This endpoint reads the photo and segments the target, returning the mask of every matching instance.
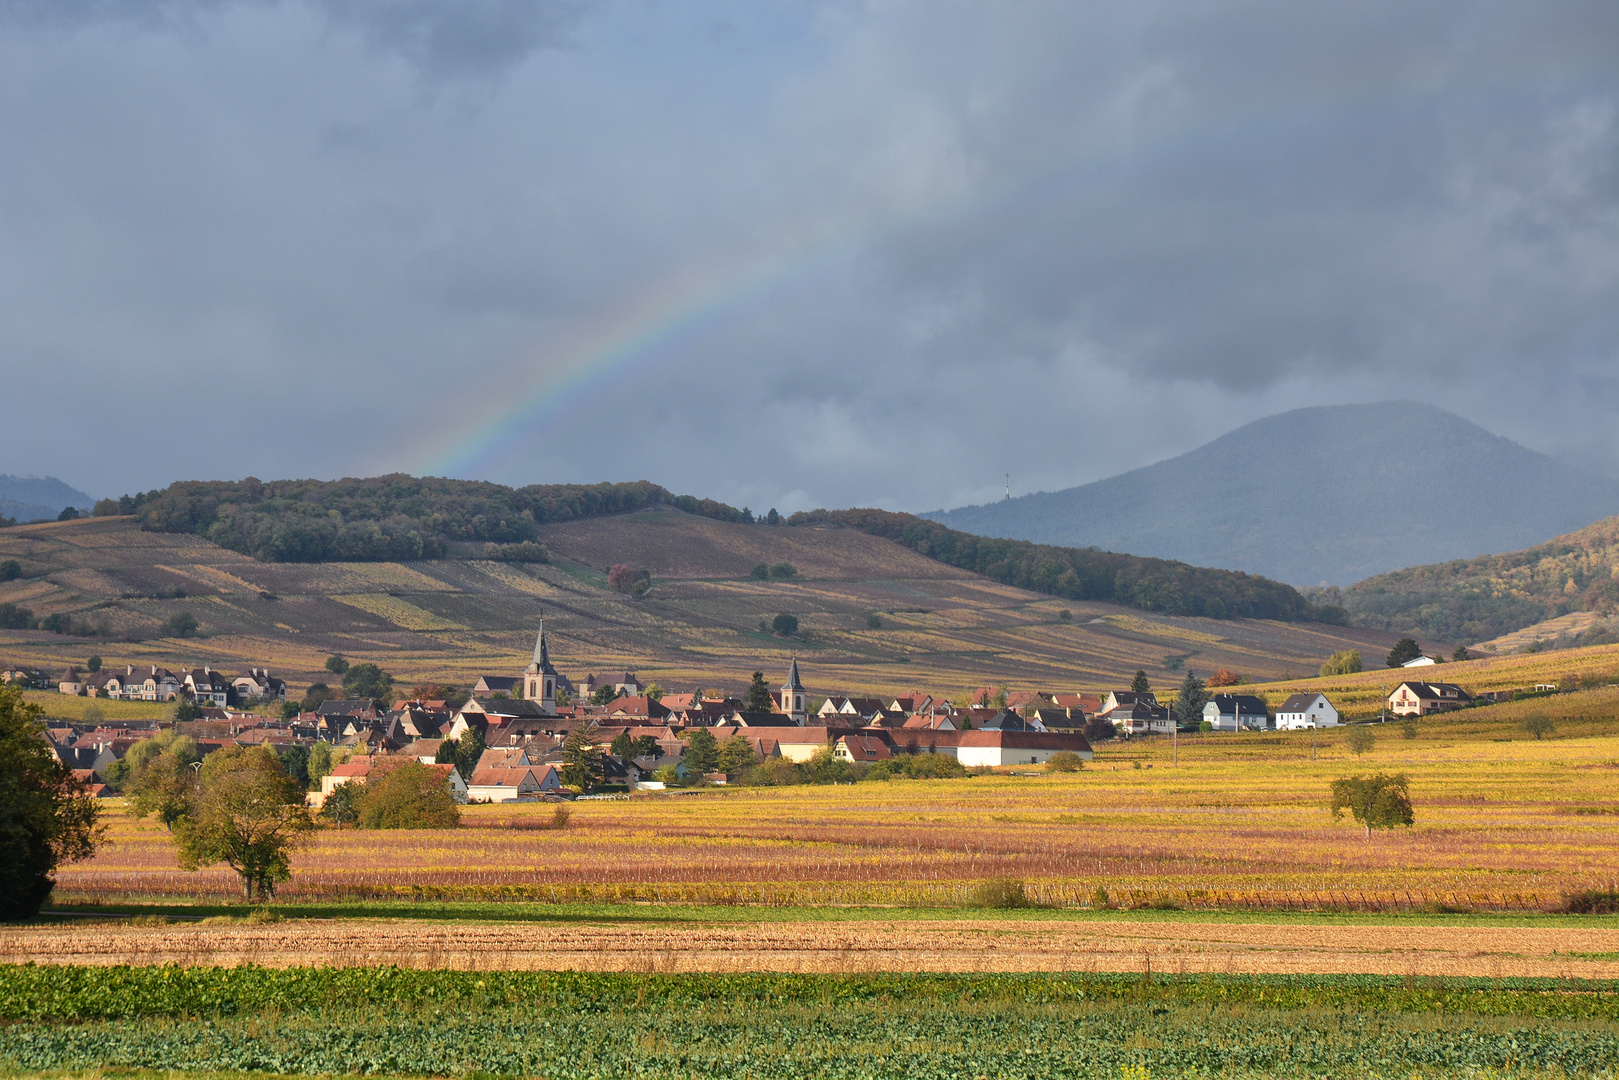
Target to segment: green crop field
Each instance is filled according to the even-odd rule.
[[[0,968],[0,1069],[14,1075],[158,1073],[500,1077],[1089,1077],[1610,1077],[1619,1058],[1619,1008],[1612,984],[1458,981],[1443,984],[1372,978],[976,976],[613,975],[334,969],[13,968]]]

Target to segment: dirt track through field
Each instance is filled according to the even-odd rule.
[[[70,964],[369,965],[495,970],[872,972],[876,971],[993,972],[1042,971],[1198,973],[1359,973],[1430,976],[1619,978],[1619,928],[1395,925],[1293,925],[1104,921],[881,921],[690,924],[466,924],[373,920],[331,920],[262,925],[176,924],[143,927],[108,921],[0,929],[0,961]]]

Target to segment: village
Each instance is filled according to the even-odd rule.
[[[84,697],[174,704],[174,719],[47,723],[52,752],[94,796],[117,796],[129,748],[167,733],[195,740],[197,759],[223,747],[267,745],[310,787],[309,802],[317,811],[343,784],[364,784],[373,771],[408,760],[439,769],[454,800],[463,804],[592,797],[742,782],[747,771],[775,763],[808,767],[818,760],[840,763],[833,778],[899,765],[914,771],[918,755],[959,773],[1015,766],[1059,766],[1092,760],[1096,742],[1174,736],[1183,731],[1230,732],[1297,731],[1341,725],[1345,717],[1323,693],[1295,693],[1273,711],[1258,695],[1212,692],[1193,716],[1158,698],[1141,672],[1130,689],[1076,692],[985,687],[954,699],[916,689],[890,698],[833,694],[811,697],[795,658],[775,688],[759,672],[743,695],[716,691],[668,692],[628,672],[573,681],[555,667],[543,625],[526,668],[514,675],[484,674],[463,694],[440,697],[326,697],[289,700],[287,683],[257,665],[234,677],[207,666],[173,671],[156,666],[81,674],[72,666],[56,678],[18,667],[0,673],[7,683]],[[1384,716],[1410,718],[1472,705],[1474,697],[1453,683],[1404,679],[1387,695]],[[590,767],[569,769],[586,752]]]

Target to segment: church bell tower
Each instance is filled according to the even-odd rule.
[[[556,688],[558,673],[551,662],[542,619],[535,645],[532,662],[524,671],[524,698],[537,703],[545,714],[554,714],[556,710]]]
[[[803,727],[807,720],[806,693],[800,678],[796,657],[792,660],[787,680],[780,690],[780,703],[782,711],[788,714],[794,723]]]

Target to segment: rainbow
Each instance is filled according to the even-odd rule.
[[[493,471],[492,467],[551,422],[625,374],[674,354],[737,313],[763,304],[798,283],[851,259],[882,235],[924,218],[1003,201],[1047,184],[1079,181],[1088,170],[1104,171],[1114,162],[1173,150],[1178,145],[1230,137],[1255,126],[1320,121],[1323,113],[1361,107],[1374,101],[1442,97],[1440,88],[1382,85],[1338,92],[1330,98],[1266,104],[1167,132],[1144,142],[1094,145],[1077,154],[1053,137],[1045,150],[1001,173],[1002,179],[894,213],[889,218],[822,230],[819,235],[772,253],[684,266],[544,344],[535,346],[450,404],[451,417],[438,413],[433,424],[418,425],[411,437],[430,434],[401,453],[413,474],[475,478]]]

